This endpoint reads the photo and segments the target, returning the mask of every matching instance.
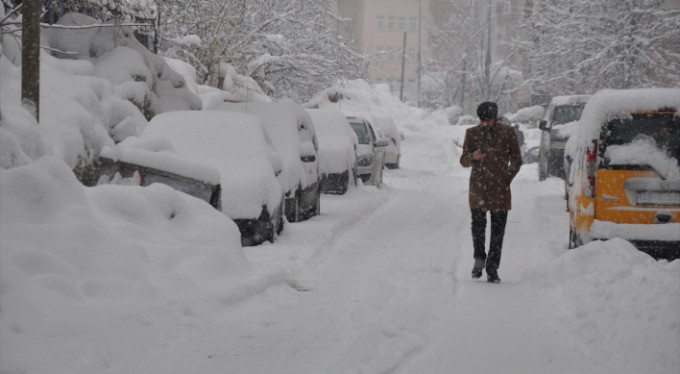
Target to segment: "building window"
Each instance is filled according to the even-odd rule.
[[[377,15],[377,29],[379,30],[383,30],[384,28],[384,16],[379,15],[378,17]]]
[[[408,49],[408,60],[411,62],[415,62],[416,60],[416,52],[415,48],[412,47]]]
[[[387,29],[390,30],[394,30],[395,26],[395,16],[388,16],[388,20]]]
[[[404,16],[400,16],[398,26],[399,24],[399,30],[404,31],[406,30],[406,17]]]
[[[409,27],[411,31],[416,31],[417,27],[417,19],[415,16],[411,16],[409,19]]]

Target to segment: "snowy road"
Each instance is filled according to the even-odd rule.
[[[289,228],[278,243],[247,251],[253,262],[264,264],[274,251],[296,263],[296,279],[283,286],[276,286],[225,310],[223,315],[198,323],[143,358],[113,370],[134,373],[438,373],[450,372],[485,373],[593,372],[597,366],[580,358],[580,352],[572,350],[569,336],[553,327],[551,307],[544,297],[533,295],[519,280],[524,270],[556,255],[564,246],[566,219],[558,180],[538,184],[531,165],[524,168],[513,186],[515,207],[509,217],[500,286],[470,279],[469,270],[472,264],[467,201],[467,171],[458,167],[456,149],[444,140],[414,136],[405,143],[402,169],[386,173],[386,186],[381,192],[366,188],[370,201],[356,196],[346,205],[346,197],[325,197],[321,217]]]

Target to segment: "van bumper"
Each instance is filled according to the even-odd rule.
[[[629,240],[629,242],[635,246],[639,250],[650,255],[657,260],[664,259],[671,261],[676,259],[680,259],[680,241],[671,241],[649,240]]]
[[[680,258],[680,223],[654,224],[619,224],[607,221],[595,220],[590,230],[590,238],[594,240],[606,240],[616,237],[624,239],[628,241],[641,251],[646,253],[656,259],[665,259],[672,260]]]

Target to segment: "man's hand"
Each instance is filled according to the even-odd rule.
[[[472,159],[476,161],[487,157],[487,153],[483,153],[479,150],[475,150],[472,155]]]

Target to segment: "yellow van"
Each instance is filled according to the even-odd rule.
[[[574,248],[592,240],[603,240],[618,237],[628,240],[639,249],[655,258],[680,259],[680,111],[680,89],[632,89],[628,90],[602,90],[590,99],[584,110],[578,126],[574,126],[566,151],[573,161],[567,176],[569,195],[570,234],[569,247]]]

